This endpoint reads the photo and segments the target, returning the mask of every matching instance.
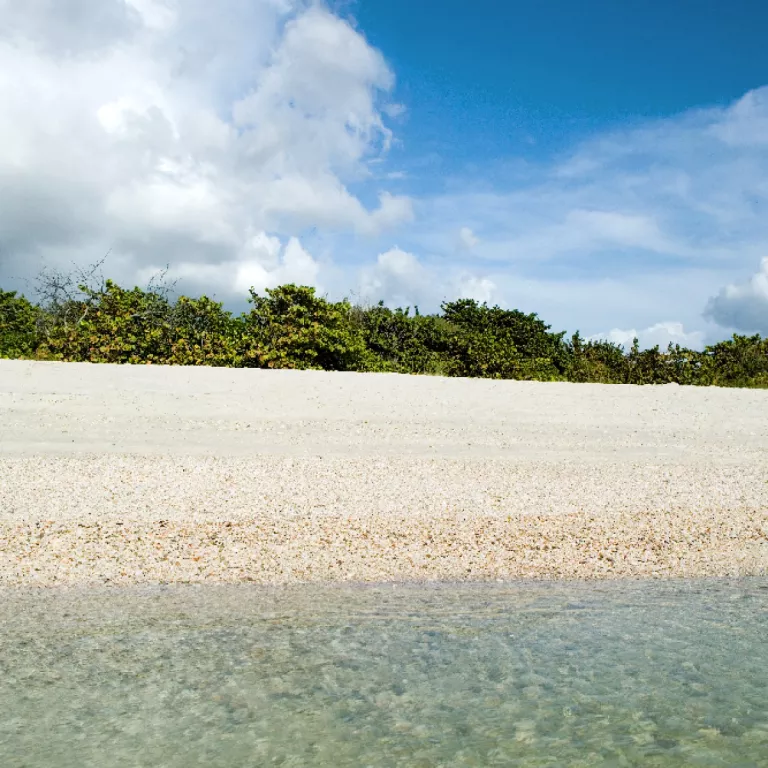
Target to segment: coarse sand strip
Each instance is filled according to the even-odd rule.
[[[200,522],[162,521],[46,522],[0,525],[0,570],[3,586],[218,582],[253,582],[265,584],[329,581],[376,582],[409,580],[658,578],[665,577],[741,576],[765,573],[768,562],[768,530],[764,514],[742,512],[725,517],[716,513],[653,512],[643,515],[625,513],[599,517],[575,513],[558,516],[462,517],[436,514],[415,519],[403,515],[307,516],[276,521]]]
[[[768,392],[709,388],[636,387],[485,381],[387,375],[44,363],[0,361],[0,586],[253,581],[268,584],[337,581],[735,576],[768,573]]]

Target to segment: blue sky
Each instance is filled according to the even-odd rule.
[[[408,104],[409,118],[400,132],[407,156],[436,152],[450,171],[519,157],[543,161],[595,133],[650,118],[674,116],[689,109],[709,105],[725,105],[768,82],[767,4],[757,1],[676,0],[672,3],[604,0],[554,1],[445,0],[439,3],[398,0],[360,0],[348,7],[372,44],[384,51],[398,77],[397,96]]]
[[[38,268],[93,261],[110,249],[106,271],[123,282],[143,282],[166,263],[188,293],[207,292],[240,309],[251,285],[258,291],[288,281],[311,284],[332,296],[436,309],[443,300],[466,296],[538,313],[557,328],[647,345],[675,341],[697,347],[737,332],[768,332],[768,82],[768,4],[757,2],[597,0],[536,2],[361,0],[224,0],[215,7],[203,0],[65,0],[49,7],[20,0],[0,0],[0,237],[0,284],[22,288]]]

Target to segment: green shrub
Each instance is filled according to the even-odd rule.
[[[137,288],[126,290],[107,280],[103,289],[96,290],[84,285],[80,286],[82,298],[65,301],[51,310],[40,349],[46,358],[67,361],[86,361],[96,363],[163,363],[169,358],[168,321],[171,307],[165,297]]]
[[[317,296],[314,288],[290,284],[266,291],[267,296],[262,296],[251,290],[251,310],[244,318],[242,359],[244,366],[270,368],[316,369],[342,371],[358,371],[375,369],[375,359],[366,346],[361,328],[353,321],[351,305],[346,301],[334,303]]]
[[[766,387],[768,383],[768,338],[764,339],[758,335],[746,336],[736,334],[730,339],[707,347],[705,353],[708,358],[706,370],[707,383],[722,386],[745,387]]]
[[[449,341],[450,356],[448,364],[450,374],[458,376],[518,379],[559,380],[567,367],[567,350],[562,341],[564,334],[550,334],[549,327],[534,314],[525,314],[516,310],[504,310],[497,306],[491,307],[468,298],[442,304],[442,315],[446,322],[455,329]]]
[[[390,310],[381,302],[375,306],[367,308],[357,307],[353,309],[353,319],[361,330],[366,346],[374,358],[373,366],[376,370],[407,373],[436,375],[447,374],[449,367],[449,354],[451,327],[441,317],[420,315],[417,307],[414,315],[410,315],[410,308]]]
[[[17,296],[16,291],[6,292],[0,289],[0,358],[20,358],[34,356],[38,341],[37,326],[39,320],[40,310],[23,296]]]
[[[568,353],[565,377],[568,381],[577,382],[602,383],[627,383],[629,374],[629,364],[622,347],[606,340],[584,341],[577,330],[567,345]]]
[[[166,362],[175,365],[199,365],[237,367],[242,363],[241,349],[245,327],[242,318],[233,318],[231,314],[223,309],[223,305],[204,296],[197,299],[181,296],[171,308],[168,321],[169,343],[170,348]]]
[[[444,303],[439,314],[421,315],[417,309],[390,309],[382,303],[364,308],[319,297],[313,288],[291,284],[267,290],[265,296],[250,290],[251,310],[237,317],[206,296],[169,298],[169,289],[151,283],[147,288],[124,289],[112,281],[93,279],[100,262],[88,271],[80,271],[75,278],[55,272],[44,274],[40,283],[41,305],[35,305],[23,296],[0,290],[0,357],[115,363],[142,363],[391,372],[489,378],[609,383],[711,385],[739,387],[768,387],[768,338],[735,335],[700,352],[673,345],[641,350],[636,339],[629,351],[608,341],[584,341],[578,332],[565,342],[563,333],[554,333],[538,316],[466,299]]]

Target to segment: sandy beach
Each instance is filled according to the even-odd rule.
[[[768,392],[670,386],[638,387],[452,379],[371,374],[117,366],[0,361],[0,586],[251,581],[272,584],[324,581],[567,579],[757,575],[768,573]]]

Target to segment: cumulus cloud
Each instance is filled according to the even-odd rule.
[[[768,88],[761,88],[747,93],[727,110],[722,116],[712,127],[713,133],[725,142],[734,146],[768,146]]]
[[[250,238],[234,258],[219,262],[208,263],[181,261],[168,268],[168,278],[182,281],[196,292],[211,295],[232,295],[245,300],[250,289],[262,294],[266,289],[290,283],[313,286],[322,290],[320,274],[321,265],[301,244],[297,238],[290,238],[284,245],[278,237],[261,232]],[[152,276],[157,275],[163,268],[159,264],[141,268],[138,277],[142,283],[148,283]]]
[[[289,0],[224,0],[216,5],[199,0],[65,0],[54,2],[0,0],[0,191],[0,272],[0,280],[38,265],[97,258],[111,248],[122,279],[131,280],[154,264],[171,262],[183,274],[210,274],[219,265],[236,265],[247,274],[253,261],[244,255],[259,232],[277,233],[285,244],[282,270],[315,278],[318,271],[294,238],[313,228],[377,235],[414,217],[410,199],[377,188],[368,165],[387,151],[392,138],[384,113],[395,79],[384,58],[349,24],[319,4]],[[369,209],[351,189],[365,182],[378,203]],[[268,280],[254,266],[253,278]]]
[[[130,38],[139,30],[143,18],[139,11],[141,5],[151,5],[146,1],[142,4],[137,0],[128,3],[111,0],[96,3],[91,0],[57,0],[53,2],[42,0],[0,0],[0,18],[4,19],[0,32],[0,38],[18,45],[29,45],[44,53],[58,56],[88,55],[100,49]]]
[[[359,291],[363,298],[370,301],[382,300],[392,306],[409,306],[423,304],[432,298],[434,285],[431,280],[432,276],[415,255],[396,247],[378,255],[375,265],[362,269]]]
[[[651,348],[658,345],[662,350],[666,349],[670,343],[691,349],[702,349],[704,345],[705,333],[698,331],[686,332],[682,323],[669,321],[655,324],[647,328],[639,330],[633,329],[628,330],[616,329],[589,337],[590,340],[605,340],[621,345],[626,349],[630,349],[636,337],[641,349]]]
[[[383,300],[388,306],[419,306],[428,311],[436,311],[442,302],[463,298],[475,299],[480,302],[494,302],[497,298],[497,287],[491,278],[478,275],[457,267],[447,268],[442,264],[425,263],[413,254],[396,247],[379,255],[375,264],[363,268],[358,291],[363,298],[370,301]]]
[[[768,257],[764,257],[761,263],[760,270],[744,283],[726,285],[707,302],[704,315],[722,327],[744,332],[757,332],[768,335]]]
[[[480,277],[466,274],[462,274],[457,278],[455,294],[452,298],[463,298],[472,299],[478,302],[491,304],[497,301],[498,297],[498,288],[494,281],[486,277]]]

